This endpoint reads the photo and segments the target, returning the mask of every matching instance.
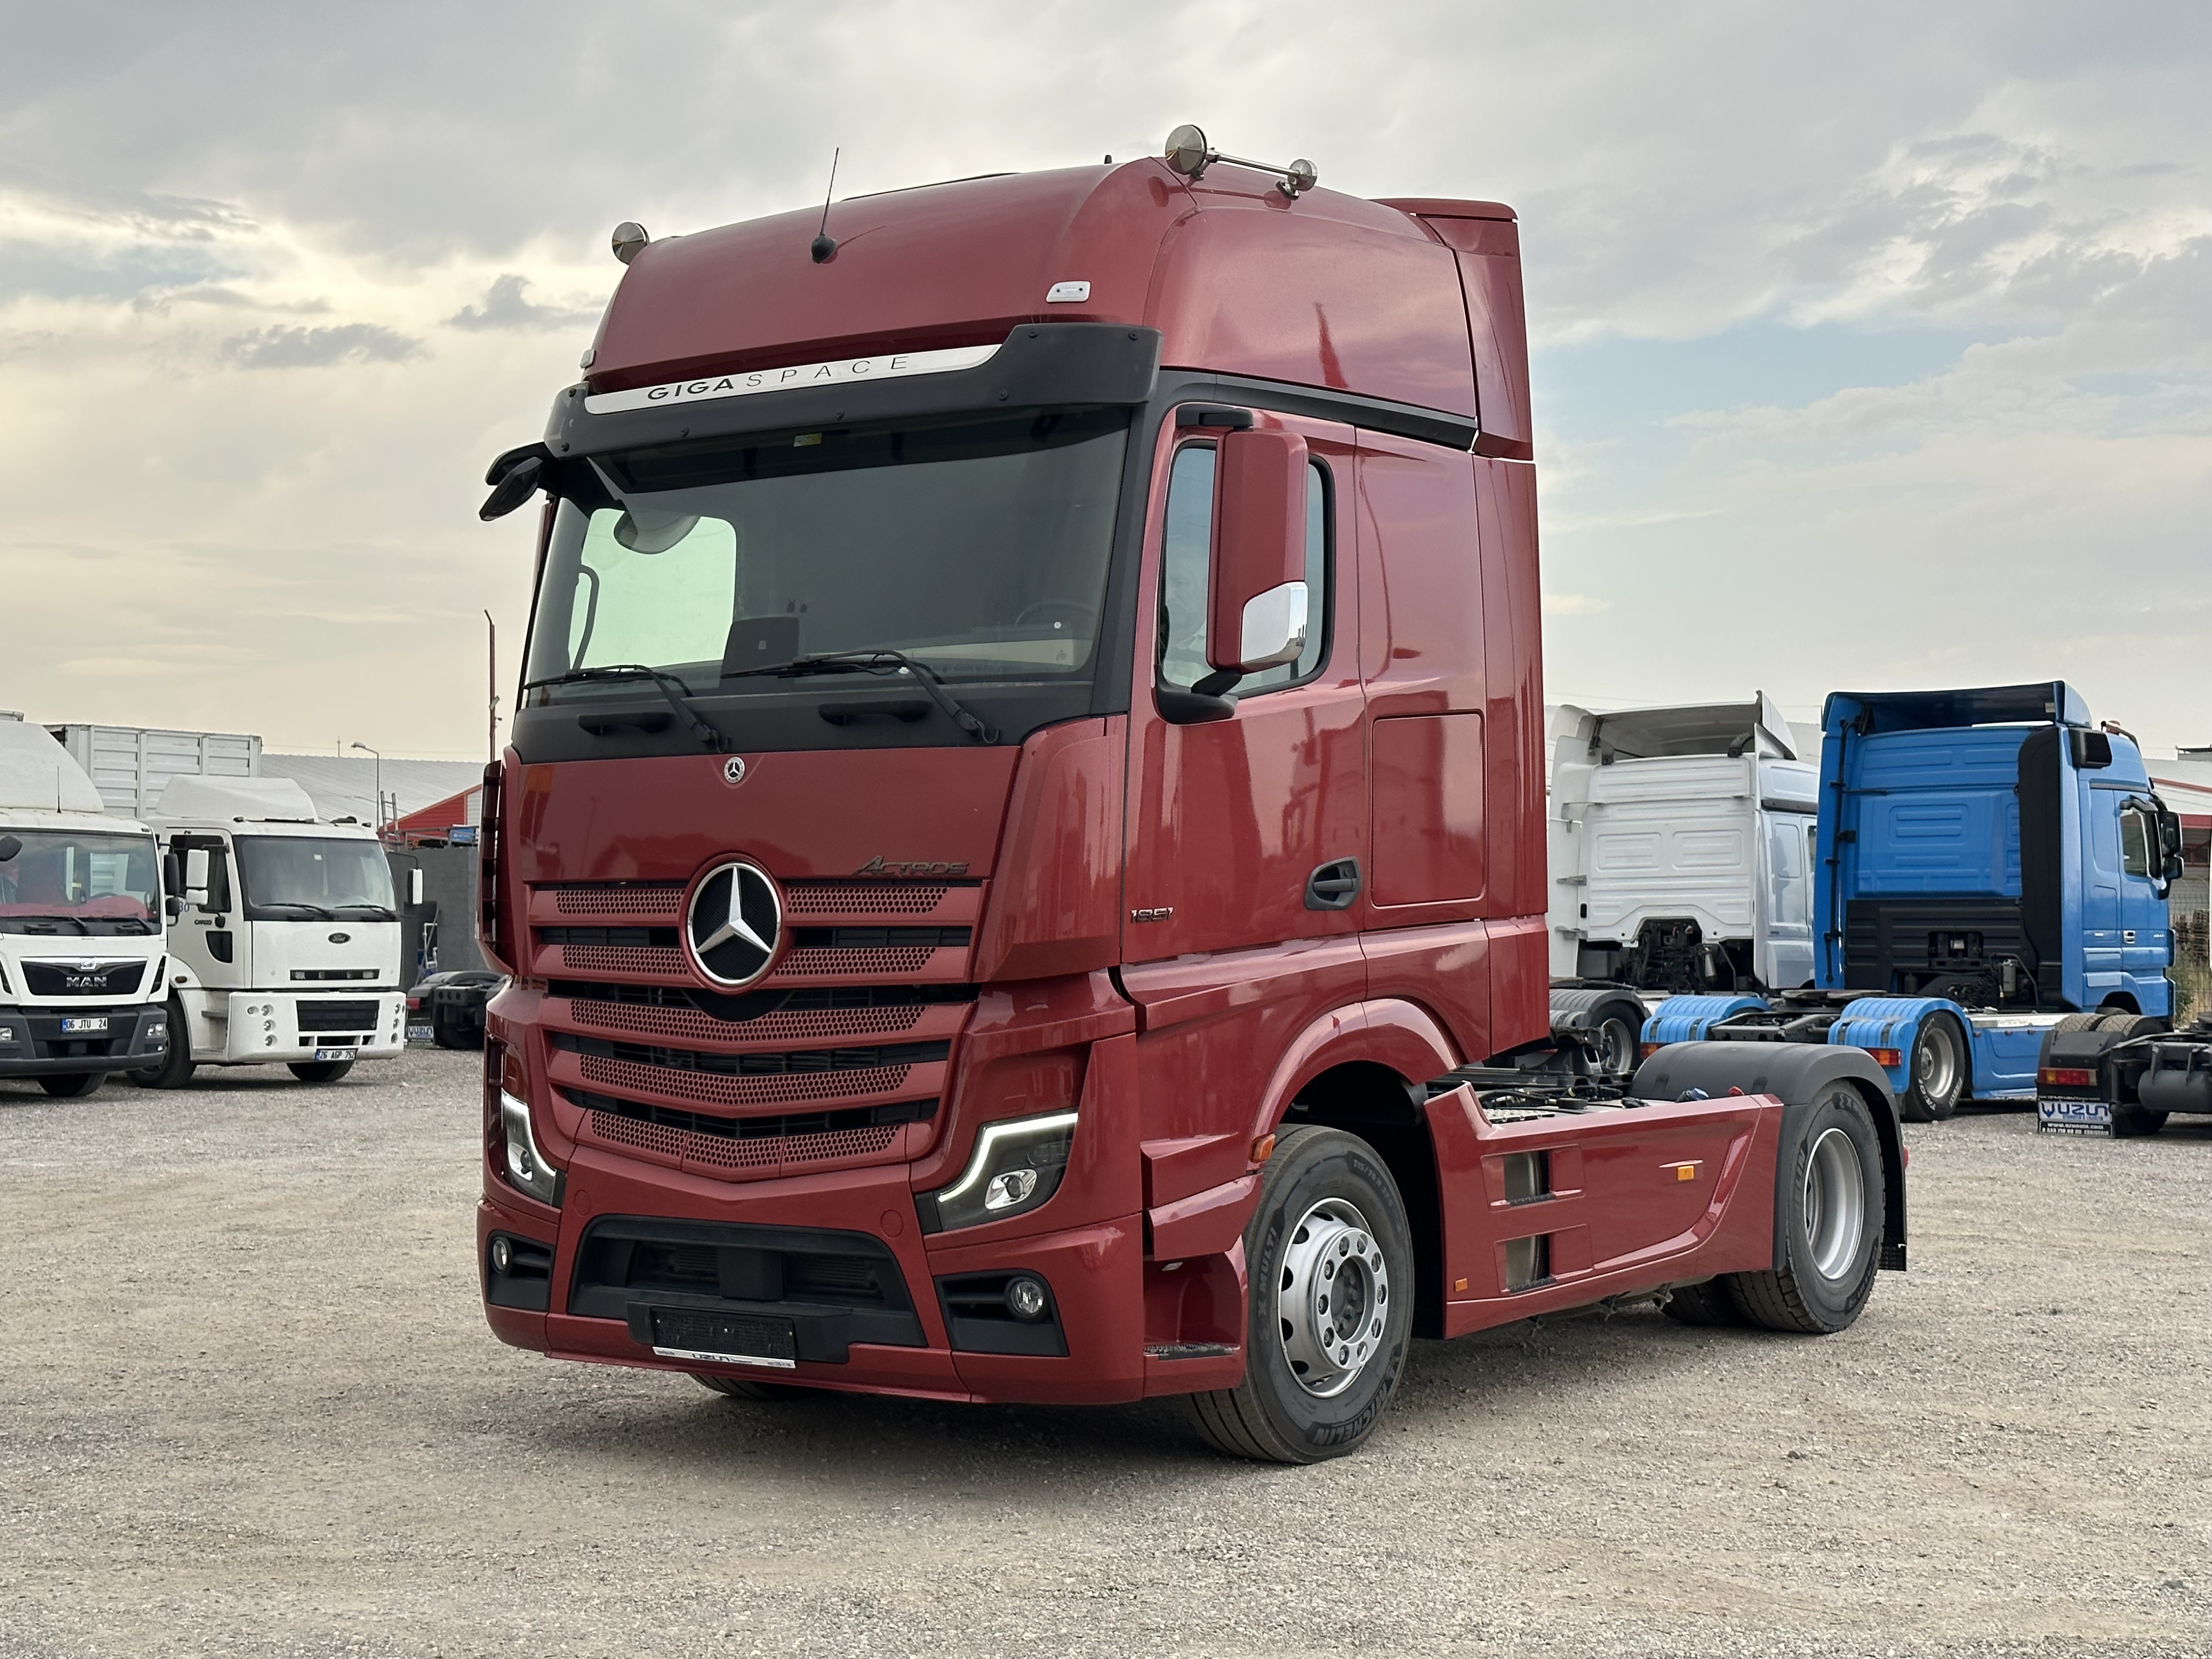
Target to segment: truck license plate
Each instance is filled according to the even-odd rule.
[[[2108,1136],[2112,1133],[2110,1105],[2103,1101],[2043,1097],[2038,1100],[2039,1129],[2045,1133]]]
[[[354,1057],[354,1050],[344,1048],[319,1048],[314,1050],[313,1058],[316,1062],[343,1060]]]
[[[655,1353],[664,1357],[712,1363],[738,1364],[795,1370],[795,1329],[792,1321],[765,1316],[655,1308],[651,1314]]]
[[[409,1041],[431,1041],[435,1036],[433,1027],[427,1024],[408,1025],[406,1034]]]
[[[60,1023],[64,1034],[104,1032],[109,1029],[109,1019],[105,1017],[64,1017]]]

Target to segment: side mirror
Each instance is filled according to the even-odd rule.
[[[2071,726],[2068,732],[2071,759],[2075,769],[2103,769],[2112,765],[2112,753],[2110,736],[2104,732]]]
[[[22,851],[22,842],[15,835],[0,835],[0,864],[12,860]]]
[[[168,921],[174,921],[183,915],[186,908],[185,899],[173,894],[164,900],[164,913]]]
[[[422,872],[419,866],[410,869],[409,874],[409,896],[408,902],[410,908],[420,907],[423,902],[424,886]]]
[[[520,507],[542,484],[552,457],[542,442],[505,452],[489,468],[484,481],[494,488],[479,511],[479,519],[489,523]]]
[[[1225,433],[1218,443],[1207,635],[1207,661],[1233,682],[1234,677],[1295,661],[1304,647],[1308,596],[1304,579],[1308,455],[1304,438],[1285,431],[1249,428]]]
[[[208,904],[210,872],[210,852],[203,847],[187,849],[184,860],[184,896],[187,904],[203,908]]]

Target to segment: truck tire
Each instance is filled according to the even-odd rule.
[[[356,1060],[349,1057],[343,1060],[297,1062],[289,1063],[288,1069],[301,1081],[311,1084],[324,1084],[334,1082],[344,1077],[353,1067]]]
[[[1662,1308],[1666,1316],[1677,1322],[1693,1327],[1737,1327],[1745,1322],[1724,1279],[1717,1279],[1693,1285],[1672,1287]]]
[[[40,1075],[38,1080],[45,1094],[58,1098],[79,1098],[94,1093],[105,1079],[105,1073],[89,1072],[79,1073]]]
[[[2139,1138],[2154,1135],[2165,1127],[2169,1113],[2148,1109],[2137,1103],[2112,1104],[2112,1133],[2115,1138]],[[2170,1030],[2170,1022],[2160,1017],[2120,1012],[2104,1015],[2094,1021],[2096,1030],[2114,1033],[2123,1040]]]
[[[197,1066],[191,1058],[190,1029],[180,1000],[173,997],[167,1004],[167,1024],[170,1043],[162,1060],[156,1066],[130,1073],[132,1082],[141,1086],[172,1090],[185,1086],[193,1076]]]
[[[1551,1029],[1556,1033],[1571,1034],[1596,1048],[1598,1070],[1604,1075],[1625,1077],[1634,1071],[1638,1061],[1640,1036],[1646,1017],[1643,1003],[1621,987],[1553,987],[1550,997]]]
[[[783,1401],[807,1396],[820,1392],[800,1385],[755,1381],[709,1373],[691,1373],[693,1380],[709,1391],[726,1397],[760,1401]]]
[[[434,1044],[442,1048],[458,1050],[481,1048],[484,1041],[481,1026],[467,1031],[457,1030],[451,1017],[441,1012],[433,1014],[432,1030]]]
[[[1971,1066],[1971,1050],[1965,1034],[1954,1018],[1947,1014],[1934,1014],[1920,1022],[1908,1060],[1906,1089],[1899,1099],[1899,1115],[1906,1121],[1926,1122],[1950,1119],[1965,1092]]]
[[[1304,1126],[1279,1134],[1244,1239],[1249,1285],[1245,1376],[1235,1388],[1186,1395],[1187,1408],[1200,1434],[1224,1453],[1260,1461],[1307,1465],[1352,1452],[1371,1434],[1395,1395],[1408,1352],[1416,1285],[1409,1226],[1401,1195],[1383,1161],[1365,1141],[1339,1130]]]
[[[1601,1016],[1598,1029],[1599,1066],[1601,1074],[1623,1078],[1633,1073],[1638,1062],[1639,1040],[1643,1022],[1641,1004],[1632,1015],[1621,1004],[1609,1005]]]
[[[1779,1262],[1771,1271],[1734,1274],[1728,1282],[1730,1293],[1747,1322],[1769,1329],[1819,1334],[1837,1333],[1856,1322],[1871,1291],[1878,1266],[1886,1199],[1882,1157],[1873,1119],[1863,1097],[1847,1082],[1827,1084],[1796,1124],[1792,1143],[1780,1150],[1776,1181]]]

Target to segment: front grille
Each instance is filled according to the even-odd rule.
[[[615,1087],[644,1091],[733,1108],[767,1103],[887,1094],[905,1084],[911,1067],[896,1066],[809,1077],[733,1078],[659,1067],[587,1054],[580,1062],[579,1071],[586,1080]]]
[[[933,1119],[939,1103],[932,1098],[816,1113],[735,1119],[665,1107],[580,1089],[562,1088],[562,1095],[587,1111],[589,1133],[604,1142],[705,1167],[705,1172],[758,1178],[836,1161],[877,1156],[892,1149],[903,1127]]]
[[[785,912],[791,916],[835,915],[925,915],[939,908],[951,889],[951,883],[915,884],[858,882],[809,882],[792,884],[785,889]]]
[[[677,930],[672,927],[554,927],[537,929],[538,939],[542,945],[603,948],[647,948],[673,951],[678,944]]]
[[[963,927],[871,927],[842,926],[832,927],[805,927],[793,930],[793,950],[856,950],[966,948],[970,941],[972,929]]]
[[[685,884],[679,882],[637,882],[629,883],[565,884],[553,889],[556,913],[562,915],[647,916],[674,918],[679,914]]]
[[[374,981],[380,977],[380,970],[375,968],[349,969],[292,969],[289,975],[291,981]]]
[[[916,973],[928,966],[936,951],[933,946],[908,946],[885,949],[795,949],[788,952],[768,976],[770,980],[829,975],[889,975]]]
[[[25,961],[21,964],[27,990],[33,995],[50,998],[130,996],[136,994],[150,964],[143,960],[88,963],[82,965],[48,961]]]
[[[731,1054],[629,1043],[556,1032],[550,1039],[554,1047],[578,1053],[667,1068],[745,1077],[848,1073],[890,1066],[904,1066],[946,1060],[950,1050],[949,1042]]]
[[[372,1000],[303,1000],[299,1004],[298,1029],[303,1032],[365,1032],[374,1030],[377,1026],[378,1003]]]
[[[973,1003],[976,992],[971,985],[826,987],[752,992],[740,996],[724,996],[686,988],[555,981],[550,994],[568,1000],[568,1018],[579,1025],[645,1038],[673,1038],[707,1042],[789,1042],[894,1036],[914,1030],[935,1008]],[[932,1023],[936,1030],[947,1029],[942,1019]]]

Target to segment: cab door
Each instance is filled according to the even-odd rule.
[[[188,908],[169,928],[169,950],[202,985],[214,990],[246,985],[242,974],[246,928],[236,910],[236,887],[230,867],[228,839],[218,834],[179,833],[168,838],[168,850],[175,853],[180,870],[190,851],[205,850],[210,859],[206,902]]]
[[[2170,921],[2163,880],[2165,861],[2156,806],[2152,802],[2136,798],[2128,799],[2118,815],[2117,828],[2120,864],[2118,902],[2121,964],[2142,1013],[2169,1012],[2171,992],[2164,973],[2171,959]]]
[[[1277,1061],[1296,1036],[1329,1011],[1361,1001],[1365,982],[1356,908],[1368,864],[1358,612],[1350,514],[1352,432],[1338,424],[1253,410],[1254,423],[1297,432],[1309,445],[1306,647],[1297,661],[1243,679],[1230,718],[1180,724],[1162,710],[1206,679],[1206,586],[1211,570],[1215,452],[1226,427],[1164,423],[1158,440],[1140,599],[1140,641],[1130,716],[1131,775],[1122,933],[1123,987],[1141,1009],[1138,1053],[1152,1205],[1243,1176],[1259,1098]]]

